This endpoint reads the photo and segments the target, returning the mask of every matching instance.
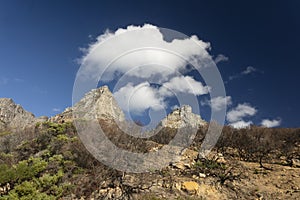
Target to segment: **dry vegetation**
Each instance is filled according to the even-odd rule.
[[[17,133],[4,132],[0,134],[0,199],[78,199],[82,198],[109,199],[233,199],[299,199],[300,171],[296,162],[300,160],[300,129],[276,128],[272,129],[253,126],[247,129],[234,129],[230,127],[224,127],[222,134],[214,150],[215,154],[206,158],[186,156],[183,167],[175,167],[171,165],[161,170],[140,174],[130,174],[111,169],[105,166],[91,156],[79,139],[72,123],[55,123],[45,122]],[[125,134],[115,125],[111,122],[101,120],[102,127],[110,140],[121,148],[136,152],[147,152],[160,144],[166,144],[176,135],[176,130],[166,128],[161,130],[158,135],[151,137],[151,141],[130,136]],[[193,143],[190,148],[191,153],[198,150],[204,138],[206,130],[203,128],[198,131]],[[183,188],[181,184],[188,181],[194,182],[201,186],[193,192]]]

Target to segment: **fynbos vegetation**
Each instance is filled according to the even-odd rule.
[[[204,157],[202,155],[201,146],[205,140],[214,140],[213,136],[205,139],[207,130],[209,124],[191,112],[191,108],[179,109],[167,116],[159,126],[159,132],[149,138],[139,138],[134,136],[141,134],[139,127],[126,124],[122,115],[116,118],[125,126],[121,128],[115,123],[114,118],[121,113],[121,109],[116,109],[117,113],[110,113],[108,108],[99,111],[99,107],[112,102],[117,107],[108,88],[100,88],[89,93],[75,106],[52,118],[33,118],[27,126],[10,128],[11,124],[8,120],[3,120],[0,133],[0,199],[117,199],[123,200],[130,199],[292,199],[300,199],[300,129],[251,127],[243,129],[237,129],[227,126],[223,127],[221,135],[211,153]],[[159,151],[164,145],[169,144],[175,137],[182,142],[174,145],[187,145],[177,153],[177,160],[172,161],[166,166],[159,170],[150,168],[147,173],[126,173],[106,166],[96,159],[88,151],[79,138],[73,117],[74,108],[80,108],[79,111],[93,105],[91,99],[95,97],[97,107],[91,107],[91,113],[83,113],[85,117],[98,116],[97,121],[108,139],[117,147],[128,151],[142,154]],[[11,101],[7,101],[11,111],[7,116],[23,115],[15,110],[16,106]],[[158,159],[151,162],[157,165],[160,159]],[[220,127],[217,123],[212,123],[213,126]],[[25,116],[18,116],[17,119],[21,119]],[[26,112],[26,116],[33,116]]]
[[[80,141],[72,123],[41,122],[36,124],[30,137],[24,137],[25,139],[17,145],[2,149],[0,156],[0,199],[53,199],[84,198],[89,199],[93,197],[100,199],[141,199],[145,198],[156,199],[164,199],[163,196],[171,195],[170,198],[196,199],[207,198],[210,194],[201,193],[201,189],[195,188],[191,191],[183,186],[186,180],[193,181],[200,186],[208,180],[215,184],[220,184],[219,189],[210,189],[217,191],[214,197],[219,197],[224,199],[238,196],[250,199],[249,194],[237,191],[232,184],[242,183],[244,179],[250,176],[276,173],[276,169],[281,166],[289,166],[296,170],[295,162],[299,159],[300,129],[272,129],[257,127],[253,127],[246,129],[234,129],[230,127],[224,127],[223,132],[211,156],[204,158],[199,158],[196,151],[200,146],[204,136],[204,128],[200,128],[192,145],[179,163],[172,164],[161,170],[142,174],[125,174],[105,166],[91,156]],[[159,143],[167,144],[174,135],[175,130],[168,128],[162,129],[160,133],[154,137],[152,142],[126,135],[109,121],[99,121],[112,141],[121,148],[139,152],[147,152],[155,147],[159,147]],[[21,133],[7,133],[1,135],[1,148],[8,143],[15,144],[14,140],[19,138]],[[251,174],[245,163],[254,163],[258,163]],[[270,197],[275,194],[263,194]]]

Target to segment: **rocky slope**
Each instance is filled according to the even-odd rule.
[[[62,123],[44,122],[35,127],[36,137],[16,145],[14,149],[6,153],[0,151],[0,199],[34,199],[97,200],[167,200],[171,199],[184,200],[217,200],[245,199],[249,200],[280,199],[284,200],[289,199],[299,200],[300,196],[299,184],[300,180],[300,167],[281,164],[279,160],[273,162],[269,161],[266,165],[269,169],[261,168],[258,162],[242,161],[237,153],[238,149],[217,149],[205,159],[199,158],[197,148],[193,147],[185,149],[178,162],[169,165],[159,170],[154,170],[147,173],[126,173],[107,167],[93,158],[86,149],[78,138],[74,126],[68,122]],[[242,131],[232,130],[236,136]],[[131,142],[120,138],[125,143]],[[253,134],[250,129],[247,134]],[[224,153],[216,153],[221,150]]]
[[[176,129],[185,127],[190,126],[193,128],[198,128],[207,124],[199,115],[192,113],[192,109],[191,106],[187,105],[183,105],[183,106],[174,110],[165,118],[161,121],[162,128],[163,127],[174,128]]]
[[[108,119],[120,122],[125,122],[125,117],[123,112],[118,105],[111,92],[107,86],[102,86],[89,92],[77,103],[72,107],[67,109],[62,113],[50,118],[50,121],[55,122],[67,122],[73,121],[74,118],[95,119]],[[161,121],[160,125],[163,127],[174,128],[176,129],[185,127],[190,126],[193,128],[200,128],[198,127],[208,124],[198,115],[193,113],[190,105],[184,105],[180,108],[178,108],[173,111]]]
[[[53,122],[58,122],[73,121],[74,118],[95,119],[107,119],[121,121],[125,120],[124,114],[118,105],[111,92],[107,86],[103,86],[96,89],[94,89],[89,92],[77,103],[72,107],[67,109],[62,113],[55,116],[49,120]]]
[[[224,127],[222,135],[212,153],[206,159],[198,156],[205,132],[205,128],[198,127],[209,125],[193,112],[190,106],[184,106],[171,112],[161,123],[162,128],[158,134],[159,140],[139,138],[127,135],[114,124],[107,124],[113,120],[124,121],[124,115],[115,101],[109,88],[105,86],[91,91],[72,108],[68,108],[62,113],[52,118],[48,121],[44,118],[39,120],[9,99],[0,99],[0,107],[1,119],[0,124],[3,128],[22,127],[41,121],[30,129],[25,129],[14,134],[0,134],[0,199],[91,199],[95,200],[112,199],[124,200],[139,199],[147,200],[186,199],[194,200],[213,199],[300,199],[300,152],[300,129],[272,129],[257,127],[252,127],[248,129],[234,129],[230,127]],[[119,171],[106,166],[92,156],[79,138],[78,130],[73,123],[74,117],[90,119],[104,119],[98,121],[104,123],[103,130],[107,130],[107,137],[117,146],[132,152],[140,153],[157,152],[177,133],[176,129],[187,127],[193,127],[198,129],[197,134],[192,144],[181,152],[178,161],[172,162],[160,170],[151,170],[146,173],[131,173]],[[158,163],[158,157],[154,162]],[[30,138],[25,136],[31,134]]]
[[[121,122],[125,122],[125,115],[118,105],[111,92],[107,86],[102,86],[89,92],[77,103],[72,107],[66,108],[65,111],[50,118],[49,121],[61,123],[66,122],[72,122],[74,118],[93,119],[100,119],[111,120]],[[31,113],[23,109],[22,106],[15,104],[13,100],[8,98],[0,98],[0,132],[7,129],[14,130],[18,130],[30,125],[35,125],[35,123],[40,122],[47,121],[48,118],[44,116],[37,118]],[[160,124],[162,127],[175,128],[180,128],[190,126],[196,128],[207,124],[199,115],[192,113],[192,107],[185,105],[180,108],[173,110],[168,116],[162,120]]]
[[[29,125],[34,124],[39,121],[44,121],[48,119],[44,117],[37,118],[31,113],[23,109],[22,106],[15,104],[15,103],[12,99],[8,98],[0,98],[0,130],[4,130],[9,129],[10,131],[15,130],[20,130],[24,128]]]

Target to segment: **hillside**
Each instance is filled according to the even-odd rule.
[[[250,199],[300,199],[300,129],[251,127],[246,129],[235,129],[226,126],[213,151],[205,158],[199,157],[198,153],[205,135],[208,123],[202,120],[200,116],[196,117],[187,106],[175,111],[163,120],[161,129],[157,134],[148,139],[135,137],[124,133],[118,126],[116,116],[123,121],[123,116],[114,101],[108,88],[100,88],[87,94],[79,103],[60,114],[49,119],[38,120],[33,116],[30,122],[18,129],[11,129],[7,126],[0,133],[0,199],[150,199]],[[95,116],[106,135],[117,147],[139,153],[145,153],[159,150],[164,144],[168,144],[180,128],[182,134],[187,133],[189,124],[196,125],[198,130],[192,144],[181,152],[178,160],[159,170],[150,170],[144,173],[127,173],[113,169],[101,163],[91,155],[81,141],[74,125],[74,110],[93,106],[87,117]],[[13,118],[2,120],[5,125],[16,119],[20,121],[29,114],[25,111],[15,113]],[[115,112],[111,113],[109,109],[102,107],[112,102]],[[127,130],[134,132],[140,131],[129,127]],[[10,111],[2,106],[2,113]],[[185,123],[178,123],[181,119]]]

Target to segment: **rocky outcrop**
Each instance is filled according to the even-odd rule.
[[[174,110],[165,118],[161,121],[161,125],[162,127],[175,128],[175,129],[182,128],[189,126],[193,128],[197,128],[206,124],[207,124],[199,115],[192,113],[192,109],[191,106],[187,105],[185,105],[180,108],[178,108]]]
[[[73,120],[73,109],[70,107],[67,108],[61,113],[54,116],[49,119],[49,121],[54,122],[61,123],[68,122],[72,122]]]
[[[107,119],[121,122],[125,122],[125,116],[122,110],[121,110],[108,87],[109,86],[102,86],[102,87],[94,89],[89,92],[77,103],[72,107],[67,109],[63,112],[51,118],[50,121],[57,122],[62,122],[73,121],[74,118],[79,119]],[[192,113],[192,109],[191,106],[185,105],[180,108],[176,109],[170,113],[167,117],[162,120],[159,126],[178,129],[179,128],[183,128],[189,126],[193,128],[197,128],[206,124],[207,124],[199,115]]]
[[[67,109],[62,113],[55,116],[50,119],[50,121],[57,122],[63,122],[72,121],[76,118],[85,119],[106,119],[117,121],[122,121],[126,120],[124,114],[118,105],[107,85],[102,87],[94,89],[89,92],[77,103],[72,107]]]
[[[33,114],[23,109],[22,106],[15,104],[15,103],[12,99],[8,98],[0,98],[0,130],[2,130],[9,129],[10,131],[23,129],[24,128],[29,125],[36,123],[37,121],[41,121],[45,119],[41,118],[37,119]]]
[[[102,119],[100,118],[116,120],[120,121],[124,121],[125,119],[123,111],[121,110],[108,87],[109,86],[102,86],[102,87],[95,89],[94,89],[89,92],[77,103],[75,105],[73,108],[73,113],[75,110],[76,114],[75,117],[80,116],[84,116],[84,118],[89,119]],[[80,112],[85,112],[83,113]]]
[[[175,162],[171,162],[170,165],[171,166],[174,168],[182,170],[189,169],[194,165],[195,161],[196,160],[198,156],[198,152],[190,149],[185,149],[184,151],[183,149],[182,155],[181,155],[179,160]]]

